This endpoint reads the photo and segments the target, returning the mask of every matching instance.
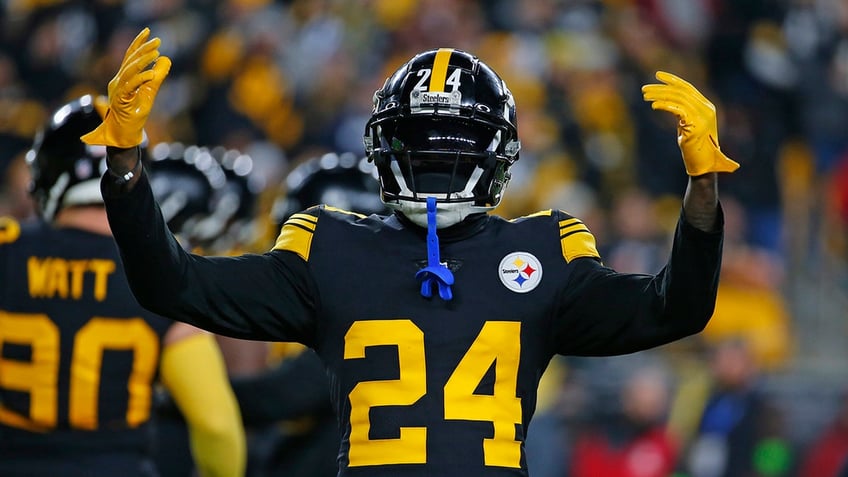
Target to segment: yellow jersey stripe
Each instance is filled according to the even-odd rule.
[[[513,222],[523,219],[537,217],[548,216],[552,216],[552,209],[542,210],[537,212],[522,216],[514,218],[508,221]]]
[[[291,217],[285,222],[288,224],[296,225],[307,229],[311,231],[315,229],[316,225],[314,222],[307,221],[299,217]]]
[[[314,230],[315,224],[311,224],[311,228],[307,228],[301,221],[295,222],[290,218],[283,226],[272,250],[285,250],[293,252],[297,254],[306,261],[308,261],[311,248],[311,243],[314,236]]]
[[[447,69],[450,57],[453,51],[453,48],[441,48],[437,51],[434,62],[429,88],[429,92],[433,93],[438,92],[444,92],[444,88],[447,75]]]
[[[312,215],[301,213],[296,213],[291,215],[290,219],[293,218],[301,219],[310,222],[314,224],[316,224],[318,220],[318,218]]]
[[[559,225],[561,229],[568,226],[579,223],[583,222],[576,218],[570,218],[559,222]]]
[[[600,259],[600,256],[597,250],[595,238],[585,226],[564,234],[561,237],[561,247],[563,256],[567,262],[580,257],[592,257]]]
[[[324,205],[324,209],[328,211],[331,211],[349,215],[352,215],[358,218],[366,218],[366,215],[359,213],[338,208],[327,205]]]
[[[567,234],[577,231],[589,231],[588,227],[587,227],[582,223],[577,223],[560,229],[560,236],[562,237]]]

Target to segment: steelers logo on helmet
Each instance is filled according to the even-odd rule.
[[[487,65],[469,53],[449,48],[442,48],[421,53],[397,70],[375,94],[372,115],[366,126],[364,141],[369,158],[375,162],[380,180],[381,197],[386,204],[405,213],[422,208],[428,197],[435,197],[441,206],[457,206],[462,208],[461,218],[468,214],[490,210],[498,205],[510,177],[509,168],[518,159],[519,145],[514,99],[503,80]]]

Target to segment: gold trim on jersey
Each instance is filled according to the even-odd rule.
[[[560,232],[560,239],[563,256],[567,262],[580,257],[588,257],[601,258],[597,250],[595,238],[583,222],[576,218],[570,218],[559,222]]]
[[[280,233],[272,250],[287,250],[297,254],[306,261],[308,261],[311,248],[311,244],[315,229],[317,225],[318,218],[308,214],[298,213],[292,215],[282,226]]]
[[[361,219],[368,217],[363,214],[334,207],[327,205],[323,205],[324,210],[325,210],[354,216]]]
[[[16,241],[20,235],[20,225],[12,216],[0,216],[0,244],[8,243],[12,243]]]
[[[447,69],[451,55],[454,50],[453,48],[440,48],[437,52],[434,61],[429,88],[429,93],[444,92],[445,83],[447,78]]]
[[[510,222],[515,222],[519,220],[530,218],[548,216],[552,216],[552,209],[545,209],[547,210],[542,210],[531,214],[518,217],[511,219],[510,218]]]

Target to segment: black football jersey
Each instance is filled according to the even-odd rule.
[[[111,224],[122,250],[130,280],[141,303],[158,312],[222,334],[248,339],[298,341],[316,349],[325,366],[341,433],[340,476],[527,476],[523,445],[535,407],[538,381],[554,354],[590,356],[624,354],[658,346],[702,330],[713,311],[720,259],[721,233],[704,233],[680,221],[667,267],[657,275],[620,274],[602,265],[592,234],[580,220],[556,209],[513,220],[482,214],[439,232],[441,260],[453,273],[452,300],[424,296],[416,273],[427,264],[426,231],[395,217],[363,216],[321,206],[294,215],[286,222],[272,251],[262,255],[210,258],[189,255],[178,248],[157,211],[144,178],[128,195],[107,199]]]
[[[163,335],[173,323],[140,307],[130,291],[113,238],[75,229],[57,229],[42,223],[22,225],[10,218],[0,218],[0,381],[0,454],[5,457],[36,452],[55,458],[64,453],[85,450],[104,453],[146,451],[149,445],[146,425],[150,419],[153,382],[157,376]]]

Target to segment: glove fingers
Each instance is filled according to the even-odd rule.
[[[674,91],[670,93],[664,92],[661,94],[654,94],[652,91],[644,95],[646,101],[657,102],[662,102],[670,104],[675,104],[681,110],[686,111],[686,116],[692,118],[702,118],[710,116],[714,116],[714,109],[711,104],[705,105],[698,100],[684,93]]]
[[[144,43],[132,53],[122,65],[120,70],[119,75],[130,69],[131,66],[137,63],[140,58],[154,53],[154,58],[149,61],[148,63],[143,65],[142,69],[155,59],[155,56],[159,54],[158,48],[161,43],[160,38],[154,38]]]
[[[149,36],[151,30],[146,26],[141,32],[139,32],[126,51],[123,59],[121,64],[125,64],[130,56],[139,48],[139,46],[145,42]]]
[[[160,56],[151,70],[153,75],[148,84],[145,86],[154,98],[162,83],[168,74],[171,67],[171,60],[166,56]]]
[[[651,104],[652,109],[665,111],[673,114],[677,116],[682,122],[686,123],[687,117],[686,108],[682,107],[678,104],[673,102],[663,101],[656,101]]]
[[[160,53],[156,49],[144,55],[139,57],[131,63],[122,71],[121,76],[124,82],[129,82],[131,79],[147,69],[149,65],[155,61],[159,57]]]
[[[687,81],[673,74],[662,71],[657,71],[655,76],[659,80],[669,85],[676,86],[685,90],[694,96],[698,97],[702,102],[709,102],[700,92],[700,91]]]
[[[161,78],[159,80],[160,84],[163,79],[168,74],[171,67],[172,63],[169,57],[165,56],[160,56],[154,65],[152,69],[156,74],[157,78]]]
[[[152,69],[143,72],[135,77],[135,83],[139,91],[139,95],[143,97],[143,103],[152,105],[159,90],[171,67],[171,60],[167,57],[161,56],[156,62]]]
[[[674,89],[670,89],[657,85],[659,88],[643,88],[643,98],[647,101],[672,101],[691,108],[694,110],[702,108],[702,103],[684,92]]]
[[[712,104],[701,96],[692,95],[690,91],[684,89],[673,85],[655,84],[645,85],[642,88],[643,96],[646,100],[661,99],[667,99],[664,97],[685,98],[686,102],[694,106],[699,104],[710,105]]]
[[[129,78],[126,82],[123,89],[128,92],[134,92],[138,90],[142,85],[154,79],[155,73],[151,70],[146,70]]]
[[[652,106],[657,103],[662,103],[668,105],[674,105],[679,110],[685,112],[685,117],[699,117],[703,116],[702,111],[697,107],[692,104],[690,99],[686,97],[668,96],[661,96],[663,97],[647,100],[652,102]],[[668,109],[660,108],[664,110]]]

